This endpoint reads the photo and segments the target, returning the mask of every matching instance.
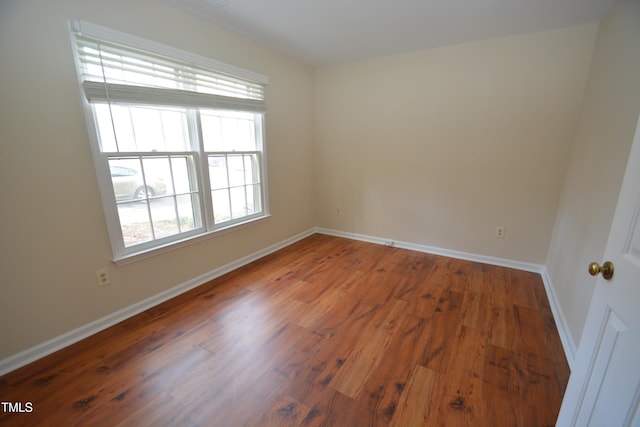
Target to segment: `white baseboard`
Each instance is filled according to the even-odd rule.
[[[7,358],[0,360],[0,375],[3,375],[57,351],[153,307],[236,269],[305,238],[315,233],[315,229],[311,229],[239,259],[210,271],[181,284],[106,316],[16,354]]]
[[[577,347],[573,339],[565,316],[558,302],[551,279],[545,266],[541,274],[549,302],[564,350],[570,369],[573,369]]]
[[[575,343],[572,338],[565,317],[556,297],[552,283],[547,270],[544,265],[481,255],[424,245],[405,242],[336,230],[321,228],[316,228],[316,232],[319,233],[356,240],[413,250],[421,252],[494,265],[517,269],[525,271],[535,272],[541,275],[547,296],[569,366],[573,369],[573,363],[575,358],[576,348]]]
[[[483,263],[533,272],[540,273],[544,267],[542,265],[501,258],[487,256],[452,250],[425,245],[375,237],[371,236],[322,228],[316,228],[316,232],[318,233],[341,237],[373,243],[413,250],[420,252]]]

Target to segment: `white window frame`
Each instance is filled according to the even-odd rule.
[[[89,91],[85,88],[80,74],[81,67],[76,45],[76,34],[88,35],[93,38],[164,56],[265,85],[270,81],[266,76],[205,57],[141,38],[82,21],[69,21],[68,25],[81,93],[82,103],[103,206],[115,264],[122,265],[158,254],[254,223],[270,217],[268,192],[264,113],[257,115],[256,138],[258,146],[257,151],[217,151],[213,153],[205,150],[198,114],[196,118],[197,126],[193,130],[198,136],[197,146],[194,152],[159,152],[160,156],[192,154],[198,164],[196,170],[200,197],[201,227],[188,232],[127,247],[125,246],[108,162],[109,154],[102,152],[92,104],[88,101]],[[214,154],[229,155],[237,155],[244,153],[258,155],[260,170],[261,212],[230,220],[217,225],[214,222],[209,181],[208,155]],[[148,153],[122,152],[123,158]],[[195,98],[193,106],[197,109],[199,100]]]

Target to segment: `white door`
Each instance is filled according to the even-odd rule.
[[[601,264],[606,260],[614,263],[614,274],[610,280],[605,280],[602,274],[599,275],[574,365],[557,422],[557,426],[629,426],[640,427],[640,213],[640,125],[639,121],[603,260],[593,260]]]

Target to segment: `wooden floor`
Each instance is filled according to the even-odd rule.
[[[0,425],[95,426],[329,426],[554,426],[569,372],[541,279],[537,274],[322,235],[315,235],[156,307],[26,367],[0,378],[0,401],[31,403],[32,413],[0,413]]]

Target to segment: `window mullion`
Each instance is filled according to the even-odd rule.
[[[151,201],[148,196],[149,192],[145,168],[142,155],[137,157],[140,163],[140,169],[142,177],[143,182],[144,198],[146,205],[152,237],[152,240],[156,240],[156,234],[154,221],[151,208]]]
[[[230,220],[233,220],[233,207],[231,197],[231,185],[229,169],[228,155],[226,153],[225,155],[225,167],[227,183],[227,192],[229,204],[229,210]]]
[[[174,203],[174,209],[177,221],[178,232],[182,234],[182,227],[180,221],[180,217],[178,207],[178,197],[176,193],[173,166],[173,160],[172,156],[168,156],[169,163],[169,167],[171,182],[172,196]],[[166,141],[165,146],[166,148]]]
[[[256,141],[256,160],[258,169],[256,178],[254,175],[254,180],[259,182],[259,189],[260,191],[258,196],[260,204],[260,210],[265,213],[268,209],[266,177],[266,168],[264,156],[265,149],[264,142],[264,115],[258,115],[257,119],[254,123],[254,129]],[[256,196],[254,192],[254,205]],[[255,170],[253,174],[256,174]]]
[[[243,182],[244,198],[245,202],[244,207],[245,211],[245,215],[248,215],[248,203],[246,173],[246,160],[247,156],[243,154],[242,158],[243,172]]]

